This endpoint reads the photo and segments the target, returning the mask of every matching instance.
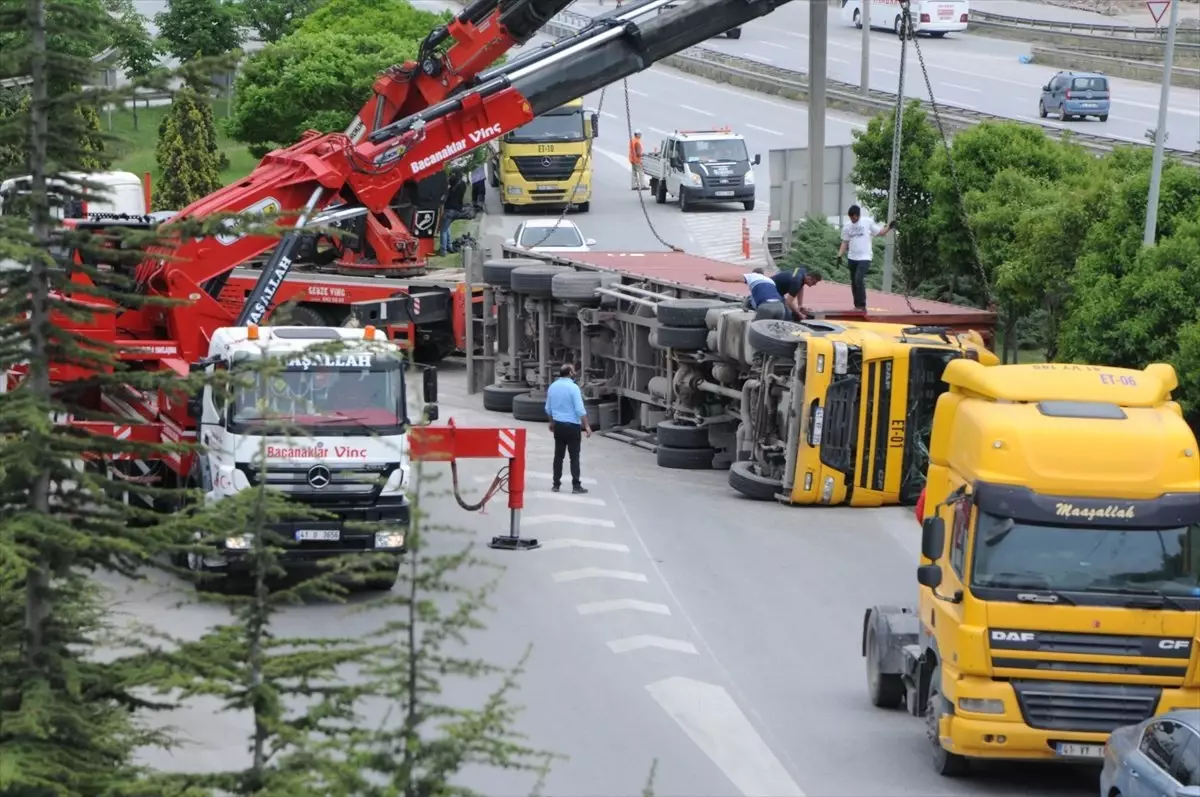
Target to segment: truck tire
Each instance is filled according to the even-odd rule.
[[[679,204],[681,212],[688,213],[692,212],[694,209],[694,203],[688,199],[688,191],[681,186],[679,190]]]
[[[590,201],[579,203],[574,206],[574,211],[581,213],[586,213],[590,211]]]
[[[756,203],[754,199],[743,201],[743,206],[745,211],[749,212],[754,210]]]
[[[530,392],[528,387],[521,385],[489,385],[484,388],[482,401],[484,409],[491,411],[509,413],[513,412],[513,402],[516,397]]]
[[[878,645],[874,627],[867,630],[866,649],[868,691],[872,705],[879,708],[892,709],[898,708],[905,699],[906,691],[901,677],[897,674],[882,673],[881,667],[880,653],[877,649]]]
[[[709,299],[672,299],[658,303],[656,310],[656,317],[661,324],[676,327],[707,328],[706,319],[709,311],[724,304],[721,300]]]
[[[755,500],[775,500],[776,494],[782,491],[782,483],[778,480],[766,478],[758,474],[755,470],[755,463],[751,461],[738,461],[731,465],[728,479],[730,486],[746,497]]]
[[[667,190],[665,181],[659,180],[652,180],[652,189],[654,192],[655,200],[657,204],[665,204],[667,200]]]
[[[792,358],[805,328],[801,325],[793,322],[774,320],[759,320],[751,322],[747,333],[750,346],[755,351],[774,357]]]
[[[482,272],[484,280],[488,285],[501,288],[511,288],[511,272],[516,268],[542,265],[542,261],[529,258],[505,258],[485,261]]]
[[[583,303],[599,303],[602,296],[596,293],[597,289],[611,284],[619,279],[619,275],[599,272],[581,271],[567,271],[553,275],[551,288],[554,299]]]
[[[656,439],[659,447],[666,447],[678,449],[701,449],[710,447],[708,429],[701,426],[673,421],[662,421],[656,425]]]
[[[930,746],[931,762],[935,771],[945,777],[956,777],[965,774],[969,768],[969,762],[965,757],[949,752],[942,747],[940,740],[940,719],[943,714],[941,688],[941,668],[939,663],[931,675],[927,704],[924,713],[926,725],[927,742]]]
[[[675,349],[690,351],[697,351],[704,350],[707,345],[708,330],[703,327],[698,328],[684,327],[660,326],[651,332],[650,345],[662,350]]]
[[[522,394],[514,397],[512,403],[512,414],[515,419],[524,421],[539,422],[544,422],[548,420],[545,410],[545,393],[539,395],[529,394]]]
[[[374,592],[388,592],[392,590],[398,581],[399,573],[399,563],[397,562],[396,569],[388,575],[382,575],[368,579],[363,584],[364,590]]]
[[[537,298],[553,298],[553,280],[556,275],[566,273],[575,273],[570,267],[540,265],[534,266],[524,265],[511,271],[511,289],[517,293]]]
[[[741,27],[729,30],[726,34],[729,39],[738,40],[741,36]]]
[[[716,452],[713,448],[677,448],[659,445],[656,451],[657,466],[670,469],[693,470],[711,470]]]
[[[271,325],[304,326],[326,326],[330,325],[318,310],[304,306],[281,307],[276,308],[268,320]]]
[[[513,204],[507,203],[502,202],[502,214],[509,215],[515,213],[516,208]]]

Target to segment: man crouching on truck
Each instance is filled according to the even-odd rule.
[[[766,277],[762,268],[758,268],[739,277],[705,274],[705,280],[736,284],[743,281],[750,288],[749,307],[756,311],[756,320],[790,320],[805,317],[806,313],[801,307],[800,302],[804,286],[814,284],[821,279],[819,275],[807,273],[804,269],[776,273],[773,277]]]

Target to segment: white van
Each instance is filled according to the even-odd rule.
[[[87,182],[94,187],[92,196],[54,207],[52,214],[55,218],[82,218],[92,214],[146,215],[147,210],[142,180],[136,175],[129,172],[114,171],[94,173],[64,173],[68,179]],[[30,177],[26,176],[9,179],[0,184],[0,215],[16,212],[13,208],[13,199],[28,193]],[[67,185],[61,180],[50,180],[50,188]],[[6,212],[5,203],[9,206]]]
[[[967,30],[969,18],[969,0],[912,0],[910,7],[912,18],[912,28],[918,33],[941,39],[948,32],[961,32]],[[899,35],[903,10],[899,0],[870,0],[870,28],[890,29]],[[843,0],[842,17],[845,22],[861,29],[862,9],[862,0]]]

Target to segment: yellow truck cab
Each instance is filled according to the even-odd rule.
[[[941,376],[948,363],[964,357],[989,365],[999,362],[976,333],[955,335],[943,327],[810,320],[802,322],[754,321],[748,331],[749,345],[764,356],[756,384],[779,384],[776,410],[764,412],[744,404],[739,438],[742,461],[730,469],[729,484],[748,497],[764,499],[774,497],[792,504],[870,506],[915,503],[923,483],[935,404],[945,388]],[[752,397],[751,405],[758,405],[762,398]]]
[[[1110,732],[1176,708],[1200,706],[1200,451],[1171,394],[1178,381],[1172,366],[1157,363],[1141,370],[1066,364],[984,366],[964,359],[949,363],[941,377],[949,386],[935,412],[922,528],[917,607],[874,607],[865,613],[862,638],[871,702],[886,709],[905,704],[912,715],[924,717],[932,762],[942,775],[962,774],[971,759],[1017,759],[1099,763]]]
[[[491,185],[499,190],[503,211],[508,214],[520,207],[537,205],[556,206],[570,205],[575,211],[586,212],[590,209],[593,173],[590,143],[598,134],[598,114],[584,108],[582,99],[576,99],[538,116],[534,120],[502,137],[491,154]]]

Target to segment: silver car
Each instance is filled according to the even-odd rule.
[[[1119,728],[1112,733],[1105,747],[1103,768],[1100,780],[1100,797],[1200,797],[1200,709],[1176,709],[1134,725]]]

